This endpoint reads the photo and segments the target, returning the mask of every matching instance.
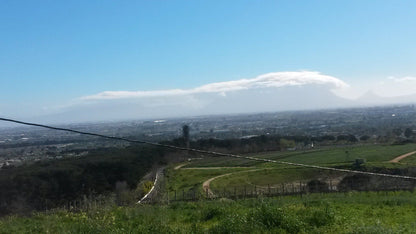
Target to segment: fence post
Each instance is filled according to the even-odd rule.
[[[396,189],[397,192],[399,189],[399,184],[397,183],[397,179],[394,180],[396,180],[395,183],[396,187],[395,185]]]
[[[174,191],[174,199],[176,202],[177,198],[177,193],[175,189]]]
[[[185,201],[185,193],[183,188],[182,196],[182,200]]]
[[[333,191],[332,180],[331,178],[329,181],[330,186],[329,191],[332,192]]]
[[[234,186],[234,198],[236,201],[237,197],[236,186],[235,188]]]

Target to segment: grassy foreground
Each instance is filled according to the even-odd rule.
[[[261,198],[235,201],[227,200],[174,203],[167,205],[142,205],[130,207],[121,207],[109,206],[94,210],[78,212],[70,212],[62,210],[50,211],[46,213],[36,213],[29,217],[19,217],[13,216],[0,219],[0,233],[412,233],[416,228],[416,205],[415,192],[360,192],[332,194],[312,194],[299,197]]]

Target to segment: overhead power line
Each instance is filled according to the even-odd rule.
[[[65,128],[56,127],[34,123],[25,122],[17,120],[5,118],[0,118],[0,122],[1,121],[11,122],[24,125],[40,127],[49,129],[54,130],[63,131],[104,138],[115,140],[119,140],[128,142],[133,143],[138,143],[179,150],[211,155],[229,157],[245,159],[256,161],[275,163],[287,165],[325,170],[342,172],[378,176],[396,178],[416,180],[416,177],[397,175],[361,171],[344,169],[327,167],[321,166],[290,162],[259,158],[226,153],[188,148],[145,141],[137,140],[133,140],[125,138],[120,137],[108,136],[100,134],[81,131]]]

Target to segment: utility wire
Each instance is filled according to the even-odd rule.
[[[324,170],[343,172],[349,173],[370,175],[377,176],[406,179],[416,180],[416,177],[389,174],[368,172],[362,171],[343,169],[335,168],[313,165],[273,160],[233,154],[216,152],[214,151],[201,150],[192,148],[188,148],[145,141],[137,140],[133,140],[125,138],[120,137],[108,136],[100,134],[81,131],[66,128],[62,128],[45,125],[34,123],[25,122],[17,120],[5,118],[0,118],[0,122],[1,121],[11,122],[24,125],[40,127],[54,130],[63,131],[81,134],[116,140],[126,141],[132,143],[139,143],[151,145],[161,147],[179,150],[211,155],[238,158],[251,160],[258,161],[275,163],[288,165],[302,167],[312,168]]]

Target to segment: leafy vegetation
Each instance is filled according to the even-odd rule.
[[[23,217],[11,216],[0,219],[0,233],[148,233],[291,233],[412,233],[416,227],[415,217],[416,213],[416,203],[413,192],[351,192],[336,194],[313,194],[302,196],[293,196],[276,198],[251,199],[234,201],[226,200],[192,202],[180,202],[167,205],[145,205],[125,207],[107,206],[94,209],[76,212],[70,212],[63,210],[55,210],[44,213],[36,213],[31,217]]]
[[[65,205],[69,202],[83,198],[85,196],[91,196],[110,193],[116,189],[116,184],[126,184],[129,189],[134,189],[139,181],[155,163],[163,163],[163,150],[155,148],[149,147],[134,146],[123,149],[114,149],[96,150],[84,157],[60,160],[46,161],[39,162],[32,164],[0,170],[0,202],[0,214],[7,214],[11,212],[18,213],[26,213],[32,210],[42,210]]]
[[[217,169],[189,169],[173,170],[169,170],[166,174],[167,180],[168,178],[167,185],[167,189],[171,191],[176,190],[180,191],[181,190],[198,189],[202,188],[202,183],[206,180],[219,175],[235,172],[247,170],[246,168],[219,168]]]

